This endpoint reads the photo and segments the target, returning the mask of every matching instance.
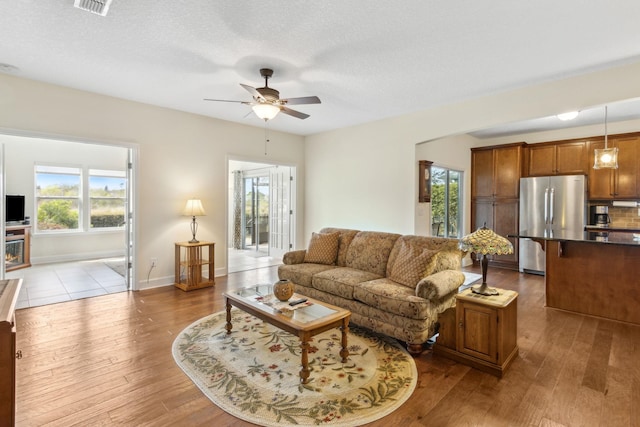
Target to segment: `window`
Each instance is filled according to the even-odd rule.
[[[126,175],[124,171],[120,171],[93,169],[84,169],[80,167],[54,166],[48,165],[35,165],[36,204],[37,213],[36,231],[47,233],[70,231],[85,231],[89,229],[111,229],[124,227],[125,221],[126,191]]]
[[[89,207],[90,219],[89,223],[91,228],[106,228],[123,227],[125,223],[126,181],[125,173],[122,171],[114,171],[89,169]]]
[[[435,166],[431,167],[431,209],[432,235],[443,237],[460,238],[462,229],[462,217],[461,206],[459,202],[463,200],[462,193],[462,181],[463,172]]]
[[[81,186],[82,176],[80,168],[36,165],[35,171],[36,201],[37,214],[36,229],[40,231],[69,230],[80,230],[80,224],[82,199],[81,198],[82,190]]]

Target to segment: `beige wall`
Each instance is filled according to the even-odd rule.
[[[179,215],[186,199],[195,196],[202,199],[208,214],[200,219],[199,238],[217,241],[216,265],[221,275],[226,267],[226,229],[227,158],[298,166],[297,223],[297,247],[303,246],[311,232],[327,225],[407,233],[420,232],[421,222],[417,196],[417,161],[422,154],[436,163],[453,167],[465,163],[468,172],[468,147],[472,143],[466,138],[454,138],[455,150],[448,142],[449,137],[504,123],[551,115],[561,111],[575,110],[640,96],[640,62],[562,80],[513,90],[417,113],[305,137],[272,132],[268,157],[263,154],[263,128],[252,127],[6,76],[0,74],[0,128],[23,132],[71,136],[76,139],[128,144],[139,149],[138,194],[138,282],[145,287],[149,257],[158,257],[158,269],[152,273],[150,285],[170,283],[173,266],[173,241],[189,239],[188,220]],[[476,145],[488,145],[492,141],[478,141]]]
[[[186,200],[191,197],[200,197],[208,214],[199,219],[198,239],[216,241],[216,275],[226,274],[227,202],[227,158],[234,157],[249,160],[294,165],[298,167],[298,189],[304,188],[304,137],[271,131],[268,155],[264,154],[264,129],[199,116],[36,82],[0,74],[0,133],[22,133],[48,136],[55,135],[78,140],[104,142],[131,146],[139,150],[139,165],[137,173],[137,248],[135,256],[139,264],[135,282],[144,287],[173,283],[174,242],[190,240],[189,219],[180,215]],[[304,215],[304,200],[300,189],[297,198],[298,215]],[[153,257],[158,259],[158,267],[152,271],[147,284],[149,260]],[[300,222],[297,238],[304,240]]]
[[[307,137],[306,163],[307,171],[305,230],[306,235],[325,226],[333,225],[361,229],[374,229],[405,233],[422,232],[420,210],[417,201],[417,153],[416,144],[482,129],[500,124],[552,115],[563,111],[580,110],[588,107],[640,96],[640,62],[615,68],[514,90],[408,115]],[[430,143],[426,143],[426,154],[431,161],[444,164],[453,163],[447,143],[438,144],[439,149],[429,150]],[[490,141],[478,141],[476,145],[489,145]],[[470,147],[463,147],[458,153],[462,153]],[[471,144],[465,139],[464,145]]]

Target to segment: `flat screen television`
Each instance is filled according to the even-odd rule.
[[[25,220],[25,195],[6,195],[5,208],[5,222],[21,222]]]

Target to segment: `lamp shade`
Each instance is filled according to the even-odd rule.
[[[605,106],[605,118],[604,123],[605,127],[604,144],[604,149],[595,149],[594,154],[594,164],[593,169],[604,169],[602,168],[617,169],[618,167],[618,147],[608,148],[608,135],[607,126],[608,108],[609,107]]]
[[[189,216],[204,216],[205,212],[201,200],[197,199],[189,199],[187,202],[182,215]]]
[[[259,103],[252,106],[254,113],[260,118],[266,121],[272,119],[279,113],[280,109],[272,104],[266,103]]]
[[[617,169],[618,167],[618,150],[617,146],[612,148],[596,149],[595,148],[594,163],[593,169],[600,169],[604,168]]]
[[[509,240],[495,233],[484,225],[483,227],[470,234],[463,237],[460,242],[459,246],[462,251],[486,255],[500,255],[513,253],[513,246]]]
[[[463,251],[467,252],[471,251],[477,254],[482,254],[481,266],[482,268],[482,284],[478,287],[472,287],[472,292],[486,296],[499,294],[498,289],[489,288],[487,285],[488,255],[500,255],[513,253],[513,245],[505,238],[495,233],[489,229],[485,225],[474,232],[463,237],[460,241],[459,247]]]

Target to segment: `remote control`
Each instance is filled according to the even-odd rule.
[[[289,302],[290,307],[291,306],[294,306],[302,303],[307,302],[308,299],[306,298],[301,298],[303,299],[296,300]]]

